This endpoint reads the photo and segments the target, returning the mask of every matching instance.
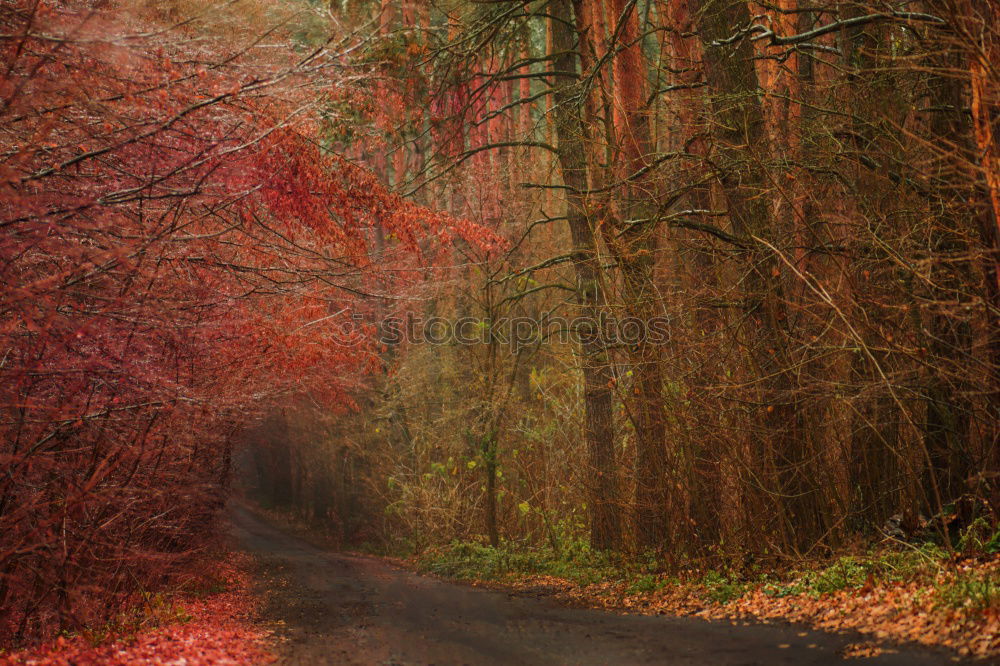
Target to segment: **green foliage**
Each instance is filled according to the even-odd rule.
[[[948,554],[936,544],[926,544],[920,547],[899,551],[874,552],[864,556],[846,556],[838,559],[828,566],[821,569],[793,573],[785,583],[770,582],[764,585],[764,592],[770,596],[779,597],[802,594],[809,594],[816,597],[846,589],[857,589],[862,587],[870,580],[874,582],[888,582],[921,579],[926,579],[940,568],[941,564]]]
[[[626,589],[626,592],[633,595],[638,594],[651,593],[659,590],[663,588],[668,584],[668,580],[653,574],[638,574],[629,584]]]
[[[1000,551],[1000,529],[990,523],[986,518],[982,516],[972,521],[960,536],[956,545],[956,550],[965,553],[979,553],[994,554]]]
[[[927,594],[934,594],[942,607],[979,610],[1000,607],[1000,576],[994,571],[968,571],[939,582],[935,578],[947,560],[947,551],[930,544],[918,548],[872,553],[865,556],[842,557],[823,568],[792,573],[782,582],[768,580],[768,575],[758,575],[755,580],[729,572],[711,570],[695,582],[705,600],[725,604],[739,598],[762,582],[765,594],[775,597],[805,594],[816,598],[845,589],[859,589],[867,584],[918,580],[928,585]],[[550,548],[530,548],[507,542],[497,549],[480,543],[455,541],[447,546],[428,550],[419,558],[418,565],[422,571],[459,579],[502,581],[526,575],[547,575],[570,581],[581,586],[599,582],[621,582],[627,595],[644,595],[656,593],[668,586],[681,584],[679,580],[664,575],[662,563],[655,554],[625,556],[591,550],[584,541],[568,541],[564,550],[558,555]]]
[[[705,595],[707,599],[719,603],[726,603],[740,597],[749,588],[749,583],[741,581],[737,579],[716,571],[710,571],[702,578],[701,583],[705,590]]]
[[[801,594],[806,590],[806,585],[800,580],[796,580],[788,583],[769,583],[764,585],[763,592],[769,596],[779,598],[789,596],[793,596]]]
[[[664,576],[664,564],[655,553],[624,555],[595,551],[581,538],[566,538],[558,555],[551,547],[531,548],[507,542],[497,549],[475,542],[454,542],[445,547],[428,550],[420,557],[419,566],[423,571],[460,579],[502,580],[521,575],[548,575],[568,580],[580,585],[610,581],[625,582],[625,593],[632,595],[651,594],[679,581]],[[841,557],[823,568],[792,572],[781,580],[775,580],[767,574],[743,575],[721,571],[709,571],[696,581],[705,599],[718,603],[727,603],[742,596],[753,587],[762,583],[765,594],[775,597],[805,594],[818,597],[846,589],[859,589],[869,582],[878,583],[913,580],[931,581],[949,555],[936,545],[928,544],[921,547],[900,551],[874,552],[864,556]],[[977,606],[996,593],[996,581],[963,580],[955,582],[943,595],[947,598],[970,598]]]
[[[941,605],[953,608],[968,608],[981,611],[991,608],[1000,608],[1000,574],[995,570],[988,571],[973,571],[961,573],[938,586],[937,595]]]
[[[662,587],[651,570],[641,564],[618,555],[594,550],[583,540],[566,540],[558,554],[549,546],[534,548],[506,543],[497,548],[474,542],[453,542],[445,547],[429,549],[418,560],[418,566],[422,571],[465,580],[502,580],[519,575],[544,575],[558,577],[582,585],[606,581],[629,581],[636,592],[647,592]]]
[[[984,546],[984,551],[989,554],[996,554],[1000,553],[1000,528],[998,528]]]
[[[812,591],[819,596],[845,589],[862,587],[878,568],[873,562],[859,559],[854,557],[844,557],[839,559],[830,566],[818,573],[812,583]]]

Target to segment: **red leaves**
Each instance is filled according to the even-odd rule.
[[[41,666],[82,666],[92,664],[121,664],[150,663],[191,665],[269,663],[273,658],[266,646],[268,635],[251,622],[253,602],[246,573],[232,564],[234,558],[230,555],[228,563],[214,563],[215,576],[225,580],[229,589],[202,599],[191,597],[171,602],[160,612],[166,615],[161,622],[139,630],[135,634],[93,645],[90,640],[101,638],[98,634],[68,638],[61,637],[32,649],[16,652],[6,657],[0,657],[0,664],[35,664]],[[243,559],[235,558],[242,567]],[[153,616],[145,622],[157,620]]]
[[[323,154],[309,115],[315,92],[330,89],[329,70],[316,61],[298,69],[295,53],[228,59],[199,51],[205,40],[187,40],[137,19],[91,11],[88,3],[41,3],[51,14],[43,32],[62,41],[31,36],[29,14],[5,13],[1,33],[28,37],[0,41],[6,64],[0,140],[0,377],[0,457],[6,464],[0,483],[0,644],[34,640],[55,631],[102,623],[169,579],[212,533],[214,516],[224,497],[233,433],[275,398],[306,392],[332,409],[351,408],[350,394],[375,366],[370,331],[359,327],[347,344],[337,328],[369,306],[364,295],[394,290],[407,278],[418,240],[430,234],[484,236],[478,230],[405,201],[356,164]],[[391,238],[373,266],[368,243],[376,226]]]

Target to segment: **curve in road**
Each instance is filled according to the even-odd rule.
[[[844,664],[839,652],[859,637],[810,631],[802,627],[778,624],[735,625],[687,617],[626,615],[600,610],[567,608],[550,599],[519,596],[457,584],[409,572],[377,559],[331,553],[271,526],[244,507],[235,507],[232,512],[233,536],[259,561],[265,618],[277,630],[281,663],[290,664],[582,664],[758,665],[762,666]],[[868,659],[864,663],[914,666],[953,663],[951,655],[905,647],[896,652]]]

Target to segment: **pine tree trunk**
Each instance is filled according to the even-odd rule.
[[[573,247],[573,261],[576,277],[576,298],[580,315],[595,324],[599,321],[603,292],[594,227],[584,208],[582,193],[587,187],[587,163],[583,140],[582,105],[576,49],[577,36],[574,28],[571,0],[556,0],[550,4],[551,48],[556,75],[553,116],[558,143],[558,158],[563,182],[566,187],[566,211]],[[613,378],[606,349],[596,331],[579,331],[584,383],[585,434],[590,466],[589,509],[592,546],[603,550],[620,546],[620,525],[612,411],[612,390]]]

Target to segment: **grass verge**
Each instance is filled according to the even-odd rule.
[[[672,571],[653,555],[638,557],[592,551],[583,544],[556,554],[552,549],[520,547],[510,544],[495,548],[478,543],[456,542],[427,550],[409,560],[412,566],[422,572],[509,590],[551,594],[571,604],[653,614],[690,614],[712,619],[747,620],[790,620],[828,631],[855,630],[889,642],[915,642],[952,648],[962,655],[983,658],[1000,658],[1000,557],[986,552],[959,556],[933,544],[887,544],[870,551],[776,571],[758,570],[748,574],[722,570]]]

